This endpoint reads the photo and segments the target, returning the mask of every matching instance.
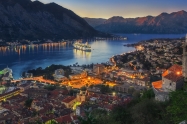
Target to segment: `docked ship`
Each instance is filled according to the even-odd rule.
[[[85,43],[86,44],[82,43],[76,41],[73,45],[74,48],[77,49],[85,51],[91,51],[91,47],[87,42]]]

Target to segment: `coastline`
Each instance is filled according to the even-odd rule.
[[[150,71],[153,73],[158,70],[163,70],[168,68],[174,64],[177,64],[182,65],[182,48],[183,42],[186,40],[183,38],[170,38],[164,39],[166,38],[163,38],[159,39],[152,39],[138,42],[136,43],[123,45],[129,47],[133,47],[137,50],[132,51],[128,53],[118,54],[119,55],[114,56],[111,58],[113,63],[114,63],[117,65],[125,64],[131,62],[136,62],[138,63],[138,68],[143,69],[141,68],[145,69],[145,64],[145,63],[149,65],[150,67],[151,68],[146,68],[146,70]],[[132,56],[137,59],[133,59],[129,61],[124,62],[123,59],[126,55],[127,54],[128,54],[128,58],[130,56]],[[141,61],[137,58],[139,58],[139,55],[143,55],[143,61]],[[173,59],[174,58],[176,59],[172,60],[171,59],[171,55]],[[137,66],[137,63],[136,65],[132,65],[135,67]],[[139,65],[143,66],[144,67],[140,67]]]
[[[104,63],[109,60],[114,54],[114,56],[119,55],[126,53],[135,51],[135,47],[125,47],[122,45],[126,44],[139,43],[142,41],[146,41],[143,39],[154,39],[152,38],[155,37],[163,37],[166,35],[152,35],[154,36],[149,35],[136,35],[130,34],[132,35],[128,35],[129,39],[128,40],[123,42],[118,40],[114,41],[109,41],[105,40],[96,42],[95,41],[91,43],[93,47],[91,48],[95,49],[90,53],[82,52],[78,50],[72,50],[73,47],[67,45],[66,47],[55,47],[51,48],[47,47],[35,47],[34,49],[30,46],[28,50],[27,48],[25,52],[24,49],[20,49],[20,56],[18,53],[19,51],[17,52],[10,51],[10,50],[6,52],[2,51],[1,56],[3,59],[1,67],[2,69],[8,65],[11,69],[12,68],[16,77],[20,77],[21,72],[25,71],[23,70],[31,69],[39,67],[46,67],[54,63],[54,64],[71,65],[77,62],[81,65],[83,64],[100,63]],[[181,37],[184,35],[169,35],[169,38],[172,39],[177,37]],[[15,57],[11,59],[12,55],[16,55]],[[105,49],[106,43],[107,45],[107,49]],[[118,46],[115,48],[116,44]],[[124,35],[127,36],[125,33]],[[14,60],[17,59],[16,61]]]

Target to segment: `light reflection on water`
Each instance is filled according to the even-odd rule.
[[[128,41],[115,40],[111,40],[93,41],[89,42],[92,48],[92,52],[87,52],[79,50],[73,49],[73,47],[71,43],[48,43],[40,45],[32,45],[28,46],[24,45],[15,47],[0,47],[0,69],[1,69],[5,68],[8,64],[9,67],[13,69],[13,75],[15,79],[19,78],[21,73],[22,72],[31,69],[39,67],[43,67],[44,68],[52,64],[57,64],[70,65],[74,64],[78,62],[79,65],[84,64],[99,63],[108,61],[109,58],[114,55],[134,50],[134,48],[128,47],[124,47],[123,45],[128,43],[132,43],[153,38],[177,38],[185,36],[184,34],[174,35],[161,35],[155,34],[157,35],[152,35],[142,34],[138,35],[128,34],[123,35],[128,37]]]

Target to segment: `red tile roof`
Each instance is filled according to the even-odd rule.
[[[42,116],[44,117],[41,118],[43,122],[46,122],[53,119],[53,117]]]
[[[55,90],[53,91],[51,91],[51,95],[58,96],[59,95],[59,91]]]
[[[74,116],[72,116],[73,121],[74,120],[78,120],[78,118],[75,114]]]
[[[162,80],[158,81],[152,82],[153,87],[157,89],[163,88],[162,87]]]
[[[67,103],[71,102],[73,100],[77,98],[73,96],[70,96],[68,97],[63,100],[62,101],[62,102]]]
[[[169,71],[168,73],[168,70],[167,70],[163,72],[162,75],[164,78],[167,74],[168,76]]]
[[[58,123],[68,123],[72,122],[70,115],[66,115],[55,119]]]
[[[169,74],[165,76],[165,78],[170,80],[174,82],[176,82],[184,77],[180,74],[180,75],[175,74],[177,73],[169,73]]]
[[[171,80],[171,81],[175,82],[181,79],[182,77],[182,66],[176,64],[172,66],[161,75],[167,79]]]
[[[168,70],[172,72],[176,72],[177,71],[182,72],[182,66],[176,64],[172,66],[168,69]]]

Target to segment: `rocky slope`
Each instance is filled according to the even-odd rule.
[[[103,23],[98,26],[97,26],[94,28],[100,31],[114,33],[186,33],[187,31],[187,12],[182,10],[183,11],[174,12],[169,14],[167,13],[162,13],[159,15],[155,17],[151,16],[134,18],[125,18],[117,16],[110,18]]]
[[[77,38],[96,36],[99,33],[94,29],[83,19],[70,10],[67,9],[54,3],[44,4],[38,1],[31,2],[33,1],[30,0],[0,0],[0,39],[12,40],[21,39],[56,39]]]

